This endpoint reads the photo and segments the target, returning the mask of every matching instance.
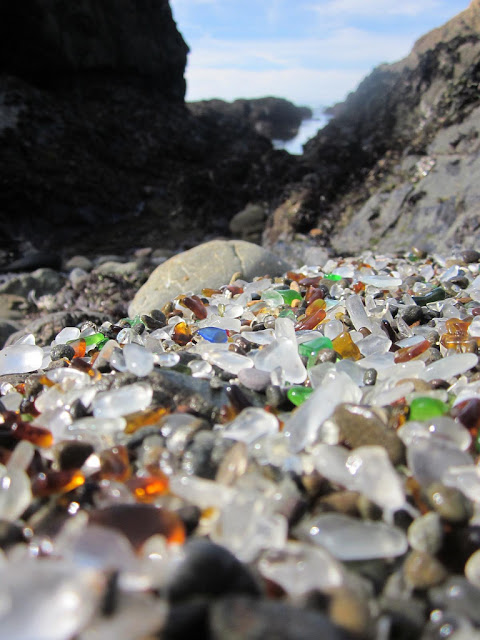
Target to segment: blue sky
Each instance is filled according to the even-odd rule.
[[[169,0],[178,27],[191,49],[187,67],[187,101],[218,97],[229,101],[239,97],[281,96],[300,104],[315,106],[332,104],[344,98],[372,68],[383,62],[392,62],[406,56],[416,39],[433,28],[439,26],[468,6],[470,0]]]

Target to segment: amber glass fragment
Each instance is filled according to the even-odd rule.
[[[85,373],[91,377],[95,381],[100,380],[101,376],[100,372],[96,369],[91,366],[92,362],[87,362],[80,358],[74,358],[70,366],[75,369],[77,369]]]
[[[310,303],[307,307],[305,313],[307,317],[308,317],[315,313],[319,310],[323,310],[326,309],[326,303],[324,299],[319,298]]]
[[[131,474],[130,463],[127,448],[121,444],[110,449],[103,450],[99,455],[101,466],[100,475],[101,479],[115,480],[116,481],[123,482],[129,478]]]
[[[471,318],[469,321],[468,319],[462,320],[458,318],[450,318],[446,320],[446,329],[447,333],[452,334],[466,334],[471,323]]]
[[[168,477],[159,470],[157,470],[154,474],[146,476],[137,475],[130,478],[126,483],[127,486],[134,495],[138,502],[149,503],[156,499],[155,498],[168,492],[169,486]]]
[[[11,426],[12,435],[19,440],[26,440],[40,447],[50,447],[53,443],[53,434],[48,430],[39,426],[34,426],[26,422],[19,420]]]
[[[228,291],[233,295],[237,295],[243,293],[243,287],[238,286],[234,285],[227,285],[227,286],[223,288]]]
[[[430,348],[431,344],[428,340],[423,340],[423,341],[413,345],[399,349],[395,354],[394,361],[396,363],[401,363],[406,362],[420,355]]]
[[[214,295],[218,295],[222,293],[220,289],[205,288],[203,289],[202,290],[202,295],[208,298],[212,297]]]
[[[480,427],[480,398],[470,398],[463,401],[454,406],[451,410],[451,416],[457,419],[468,429],[472,432],[477,432]]]
[[[324,289],[317,287],[309,286],[305,294],[305,301],[309,304],[319,299],[324,299],[325,295]]]
[[[477,348],[477,340],[471,336],[466,332],[459,332],[455,333],[444,333],[440,338],[440,344],[449,350],[452,350],[459,353],[476,352]]]
[[[40,497],[45,497],[60,493],[66,493],[75,489],[84,484],[85,479],[82,473],[77,470],[64,470],[60,471],[52,470],[48,470],[47,472],[38,474],[32,481],[32,491],[35,496]]]
[[[74,358],[77,358],[85,356],[86,350],[86,343],[85,339],[81,338],[79,338],[79,339],[68,342],[68,345],[72,347],[74,350]]]
[[[316,276],[312,277],[306,277],[302,278],[299,282],[300,285],[308,287],[313,286],[311,287],[317,288],[319,283],[322,278],[322,276]]]
[[[292,272],[294,271],[289,271],[286,273],[286,277],[290,280],[298,282],[306,278],[306,275],[302,273]]]
[[[205,305],[201,299],[196,295],[186,296],[182,299],[180,301],[181,304],[192,311],[197,319],[201,320],[207,318],[207,309]]]
[[[146,540],[155,534],[163,535],[169,543],[183,544],[186,536],[183,521],[173,512],[147,504],[124,504],[110,506],[106,508],[93,510],[90,514],[90,523],[109,527],[119,531],[128,538],[130,542],[136,549],[140,549]]]
[[[188,326],[185,322],[180,322],[175,325],[174,331],[172,337],[176,344],[183,346],[187,345],[192,339],[192,334]]]
[[[126,417],[127,424],[124,430],[126,434],[131,434],[145,426],[157,424],[161,419],[170,412],[169,409],[161,408],[149,409],[131,414]]]
[[[333,347],[336,352],[342,356],[342,358],[349,359],[358,360],[362,357],[360,352],[357,346],[352,339],[350,334],[348,331],[344,331],[337,336],[332,342]]]
[[[302,320],[296,324],[295,329],[296,331],[301,330],[311,330],[315,328],[326,317],[326,313],[324,309],[317,309],[316,311]]]
[[[358,294],[364,290],[365,290],[365,284],[361,282],[357,282],[359,283],[355,283],[352,287],[354,293]]]
[[[55,386],[53,385],[56,384],[45,375],[41,375],[38,380],[41,385],[49,387]]]

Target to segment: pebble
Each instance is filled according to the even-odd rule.
[[[424,551],[415,550],[408,554],[403,566],[406,583],[413,588],[423,590],[433,587],[441,583],[446,579],[448,572],[434,556]]]
[[[57,344],[50,350],[50,357],[52,361],[56,361],[66,357],[70,361],[74,356],[75,352],[74,348],[70,345],[64,344]]]
[[[430,505],[442,518],[448,522],[457,523],[464,523],[472,516],[473,510],[471,502],[458,490],[454,488],[445,486],[439,482],[435,482],[429,486],[426,492],[426,496]]]
[[[367,407],[359,405],[347,404],[341,404],[336,409],[332,416],[333,421],[338,425],[340,440],[344,441],[347,446],[354,448],[364,445],[379,445],[384,447],[393,464],[400,464],[405,458],[405,447],[395,431],[380,419],[379,415]]]
[[[197,597],[211,598],[233,594],[242,594],[256,596],[260,594],[259,586],[247,567],[240,562],[232,553],[223,547],[203,539],[195,539],[185,544],[184,558],[176,567],[167,584],[167,591],[168,599],[172,602],[177,602]]]
[[[410,546],[415,550],[428,553],[434,555],[440,550],[443,540],[443,532],[442,525],[439,514],[435,512],[428,512],[423,515],[416,518],[411,524],[408,529],[407,535]]]

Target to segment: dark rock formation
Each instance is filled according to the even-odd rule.
[[[0,7],[0,72],[20,77],[37,86],[56,88],[70,85],[95,76],[111,79],[115,77],[137,83],[142,81],[155,86],[171,98],[183,100],[185,89],[183,76],[188,48],[174,25],[168,0],[82,0],[74,3],[69,0],[24,0],[20,3],[3,2]]]
[[[473,0],[469,8],[444,25],[421,38],[406,59],[391,65],[383,65],[374,70],[346,100],[332,109],[334,117],[305,147],[305,162],[312,170],[298,184],[292,185],[289,197],[270,219],[264,240],[271,246],[296,232],[318,227],[322,233],[317,236],[325,245],[332,241],[337,250],[354,252],[370,246],[386,250],[405,250],[418,240],[439,246],[450,246],[456,242],[474,243],[480,206],[478,129],[480,121],[478,86],[480,70],[480,0]]]
[[[184,76],[187,48],[176,27],[167,0],[85,0],[73,3],[66,0],[28,0],[28,10],[3,2],[0,9],[0,45],[2,49],[0,79],[0,248],[9,251],[28,242],[36,249],[56,250],[65,254],[107,252],[117,253],[127,248],[156,244],[173,249],[187,248],[211,236],[228,235],[229,219],[251,202],[272,200],[284,175],[296,180],[301,173],[299,162],[284,152],[273,151],[271,143],[238,118],[227,116],[220,121],[213,112],[194,115],[184,106]]]
[[[244,123],[249,123],[255,131],[273,140],[289,140],[295,137],[302,121],[312,116],[312,111],[307,107],[297,106],[285,99],[274,97],[265,97],[256,99],[238,99],[232,102],[215,99],[189,103],[188,107],[192,113],[199,115],[212,112],[221,118],[230,117],[238,118]]]

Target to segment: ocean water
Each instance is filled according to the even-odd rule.
[[[294,155],[301,155],[303,151],[303,145],[310,139],[316,135],[317,131],[325,126],[328,122],[331,116],[326,115],[324,112],[325,107],[321,106],[322,107],[311,107],[313,113],[312,117],[303,121],[295,138],[287,141],[279,140],[274,140],[273,142],[275,149],[283,149]]]

